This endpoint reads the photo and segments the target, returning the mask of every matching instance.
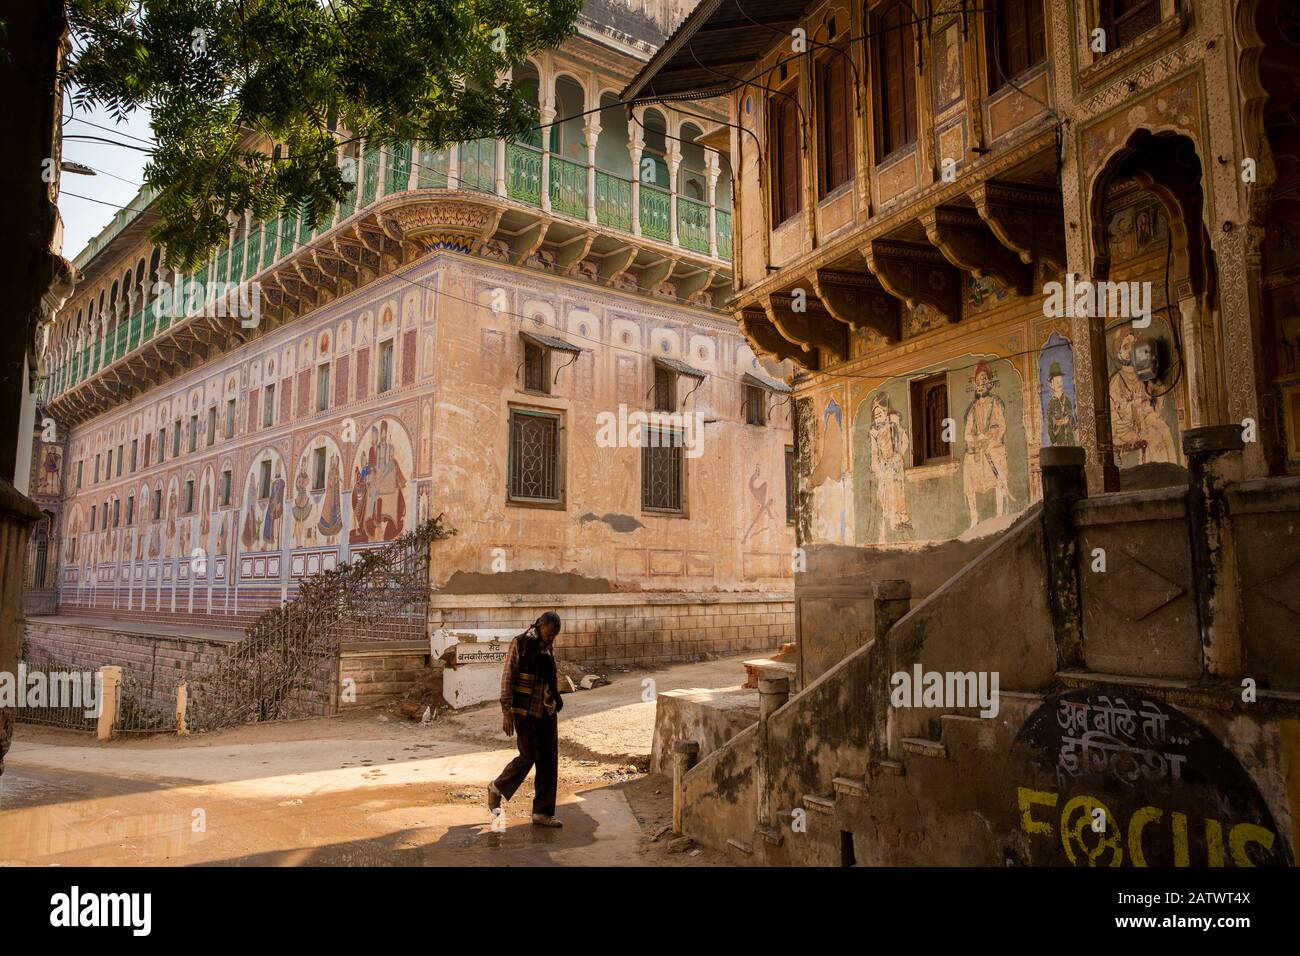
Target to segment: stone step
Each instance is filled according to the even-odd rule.
[[[753,851],[752,845],[734,838],[728,838],[727,844],[741,853],[747,856],[752,855]]]
[[[775,661],[765,658],[763,659],[753,659],[742,662],[746,672],[746,680],[743,686],[747,688],[757,688],[759,679],[763,677],[787,677],[792,679],[796,677],[797,671],[796,665],[792,663]]]
[[[804,794],[802,798],[803,805],[807,810],[828,814],[833,814],[835,807],[835,801],[833,797],[829,798],[813,794]]]
[[[902,737],[901,742],[904,752],[930,758],[941,759],[947,759],[947,747],[942,741],[915,737]]]
[[[756,834],[770,844],[774,846],[780,846],[783,841],[783,834],[781,830],[775,827],[765,826],[759,826],[754,829]]]
[[[837,796],[853,797],[864,799],[870,794],[865,779],[861,779],[845,777],[835,777],[832,782]]]
[[[905,767],[901,761],[885,759],[877,762],[876,765],[882,772],[898,776],[904,776],[906,772]]]

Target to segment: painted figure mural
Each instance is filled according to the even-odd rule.
[[[821,429],[820,455],[808,480],[808,488],[814,499],[814,515],[813,530],[816,540],[848,544],[848,514],[846,496],[846,468],[845,463],[843,410],[838,402],[833,398],[828,400],[820,419]]]
[[[877,490],[876,496],[883,524],[894,531],[913,530],[908,508],[905,475],[905,460],[910,447],[910,440],[899,413],[891,407],[887,396],[882,394],[873,399],[871,407],[870,444],[870,466]]]
[[[1171,427],[1167,419],[1166,403],[1172,402],[1172,396],[1164,394],[1158,383],[1140,381],[1132,363],[1132,350],[1137,336],[1129,326],[1120,327],[1113,340],[1115,363],[1109,386],[1113,439],[1117,461],[1122,467],[1157,462],[1178,462],[1178,456]]]
[[[965,411],[963,430],[964,451],[963,458],[963,489],[969,515],[969,527],[974,528],[981,520],[978,498],[980,494],[993,491],[995,500],[995,515],[1001,517],[1007,513],[1010,499],[1008,459],[1005,438],[1007,427],[1005,402],[993,392],[996,379],[988,362],[982,362],[976,367],[972,382],[974,397]]]
[[[353,545],[393,541],[405,530],[407,509],[407,483],[411,474],[412,452],[410,441],[404,429],[395,419],[381,418],[372,425],[359,444],[353,466],[352,520],[349,543]]]
[[[53,496],[58,496],[60,492],[60,475],[62,464],[62,449],[56,446],[45,446],[40,459],[40,467],[37,477],[36,493],[40,495]]]
[[[320,516],[317,523],[317,531],[323,537],[331,541],[341,532],[343,523],[340,465],[340,457],[335,454],[330,457],[328,478]]]
[[[1042,445],[1079,445],[1077,413],[1075,407],[1075,375],[1072,351],[1068,340],[1057,332],[1052,332],[1038,357],[1038,371],[1042,419]]]

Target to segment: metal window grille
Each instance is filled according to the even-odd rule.
[[[648,510],[679,512],[683,510],[683,468],[682,441],[679,433],[666,430],[648,429],[642,435],[642,507]]]
[[[745,387],[746,419],[748,424],[762,426],[766,424],[766,393],[764,389],[758,386],[749,385]]]
[[[676,381],[676,375],[661,367],[656,367],[655,371],[654,394],[654,410],[670,412],[675,411]]]
[[[526,342],[524,346],[525,350],[524,367],[524,386],[526,390],[545,393],[549,393],[549,355],[546,349]]]
[[[558,417],[521,411],[512,411],[510,420],[509,494],[511,499],[543,501],[559,501]]]

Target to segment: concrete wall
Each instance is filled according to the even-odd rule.
[[[733,592],[716,594],[500,595],[432,595],[430,610],[430,628],[512,628],[522,631],[546,610],[555,610],[561,617],[563,627],[555,646],[559,658],[597,666],[649,665],[771,649],[794,638],[793,602],[787,594]]]
[[[1080,502],[1074,507],[1082,596],[1083,663],[1059,670],[1061,627],[1048,606],[1046,525],[1037,506],[980,556],[883,634],[879,633],[754,727],[707,756],[686,775],[684,832],[745,862],[784,865],[1041,865],[1234,866],[1291,865],[1300,831],[1300,785],[1293,770],[1300,759],[1300,709],[1293,693],[1282,691],[1295,638],[1283,583],[1297,539],[1295,481],[1232,485],[1229,495],[1243,556],[1240,575],[1243,594],[1266,583],[1280,600],[1248,602],[1247,657],[1276,687],[1245,696],[1239,681],[1205,677],[1195,613],[1157,615],[1185,596],[1181,588],[1156,589],[1149,575],[1187,559],[1188,527],[1179,495],[1162,492],[1121,494]],[[947,700],[924,706],[892,700],[893,676],[920,666],[925,672],[998,674],[997,713],[985,715]],[[1138,542],[1141,567],[1112,564],[1107,572],[1090,571],[1094,541],[1114,559],[1127,542]],[[1189,641],[1199,662],[1194,676],[1175,676],[1188,669]],[[1251,523],[1268,520],[1276,532],[1260,539]],[[1094,810],[1108,821],[1103,833],[1091,829]],[[1100,670],[1128,664],[1136,675]],[[1278,559],[1265,569],[1264,548]],[[737,767],[750,775],[743,784],[735,779]],[[1148,629],[1131,622],[1154,617]],[[1127,657],[1120,635],[1129,632]],[[1163,600],[1149,608],[1153,591]]]
[[[180,681],[194,676],[196,671],[218,659],[238,639],[198,636],[166,637],[101,626],[29,619],[26,625],[25,637],[28,655],[33,658],[48,657],[56,661],[92,668],[108,665],[116,665],[130,671],[141,681],[160,686],[173,686]]]

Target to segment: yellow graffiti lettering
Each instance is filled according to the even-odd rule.
[[[1156,807],[1144,806],[1135,812],[1130,819],[1128,833],[1128,843],[1130,858],[1134,867],[1143,867],[1147,866],[1142,844],[1142,831],[1148,824],[1159,822],[1164,812]]]
[[[1255,865],[1247,853],[1246,848],[1248,844],[1255,843],[1263,846],[1266,852],[1272,848],[1274,841],[1274,834],[1262,827],[1252,823],[1242,823],[1234,826],[1229,833],[1229,842],[1233,861],[1235,865],[1243,867],[1254,867]]]
[[[1114,867],[1122,865],[1123,853],[1121,831],[1111,812],[1099,799],[1086,795],[1081,795],[1073,798],[1063,807],[1061,819],[1061,840],[1067,857],[1073,865],[1078,865],[1080,860],[1076,858],[1073,844],[1077,843],[1086,855],[1086,861],[1089,866],[1098,866],[1103,854],[1107,851],[1111,852],[1109,866]],[[1092,818],[1094,809],[1101,809],[1105,815],[1106,825],[1104,832],[1098,835],[1097,844],[1089,849],[1086,834],[1094,833],[1092,826]]]
[[[1225,862],[1223,836],[1221,824],[1217,821],[1207,819],[1205,828],[1208,859],[1208,866],[1213,867],[1225,867]]]
[[[1187,815],[1175,811],[1171,816],[1171,824],[1173,839],[1175,867],[1189,867],[1189,852],[1187,826]]]
[[[1032,808],[1036,805],[1055,807],[1059,798],[1058,794],[1021,787],[1018,790],[1018,802],[1021,813],[1021,822],[1022,830],[1026,833],[1036,833],[1050,836],[1053,831],[1052,823],[1044,821],[1036,821],[1031,818]]]

